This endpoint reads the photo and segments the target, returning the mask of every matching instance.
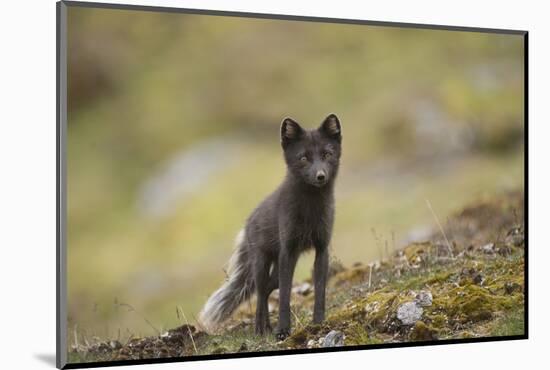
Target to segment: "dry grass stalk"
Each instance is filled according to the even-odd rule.
[[[192,334],[190,328],[189,323],[182,309],[178,306],[177,309],[178,310],[180,311],[182,316],[184,319],[187,326],[188,333],[192,343],[195,353],[198,354],[198,351]]]
[[[447,247],[450,255],[452,259],[454,259],[454,255],[452,247],[439,220],[432,207],[431,204],[427,198],[426,201],[427,205],[431,212],[446,242]]]

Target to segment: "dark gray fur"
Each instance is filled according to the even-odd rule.
[[[235,276],[231,285],[231,276],[226,288],[222,287],[211,298],[209,302],[213,309],[223,313],[218,321],[227,318],[238,304],[249,297],[254,290],[257,295],[257,303],[255,325],[256,333],[263,335],[271,330],[268,314],[268,298],[272,291],[279,288],[279,320],[275,335],[282,340],[290,334],[290,298],[293,275],[297,261],[301,253],[311,248],[315,249],[314,276],[315,297],[313,323],[323,322],[325,315],[325,293],[328,269],[329,247],[334,220],[334,184],[338,172],[342,138],[340,122],[336,116],[332,114],[326,118],[318,129],[306,131],[296,122],[289,118],[284,119],[281,126],[281,142],[287,167],[287,174],[282,184],[253,211],[246,223],[243,240],[237,247],[234,257],[238,266],[234,270],[240,272],[239,279]],[[235,293],[242,290],[244,294]]]

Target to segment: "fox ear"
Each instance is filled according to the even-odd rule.
[[[296,122],[292,119],[287,117],[287,118],[283,119],[281,126],[281,142],[283,146],[291,142],[300,138],[303,133],[302,127]]]
[[[319,128],[319,131],[323,133],[327,136],[336,140],[341,141],[341,127],[340,122],[338,118],[335,114],[331,114],[326,117],[324,121]]]

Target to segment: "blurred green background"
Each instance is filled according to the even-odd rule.
[[[68,7],[68,291],[69,329],[103,337],[117,337],[120,333],[148,334],[180,324],[175,307],[180,306],[191,322],[206,299],[224,280],[223,268],[232,251],[233,240],[253,207],[279,184],[285,172],[279,141],[279,121],[289,115],[311,129],[332,111],[339,116],[343,126],[344,152],[337,187],[337,215],[331,253],[345,265],[382,258],[408,240],[422,239],[435,222],[427,206],[427,199],[443,223],[449,213],[469,202],[497,192],[523,187],[523,36],[227,17]],[[297,280],[310,276],[312,254],[299,261]]]

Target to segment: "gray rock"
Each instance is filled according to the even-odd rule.
[[[511,229],[508,233],[506,237],[506,243],[512,246],[518,247],[524,244],[524,233],[522,228],[516,228],[518,227]]]
[[[326,336],[323,341],[322,347],[336,347],[343,346],[344,344],[344,335],[341,331],[331,330]]]
[[[122,344],[117,340],[113,340],[109,342],[110,347],[115,350],[122,348]]]
[[[419,306],[424,307],[431,306],[433,301],[433,297],[430,291],[425,290],[421,290],[417,295],[416,294],[415,301]]]
[[[520,284],[513,282],[506,282],[504,286],[505,292],[507,295],[512,294],[517,291],[521,291],[522,290],[522,286]]]
[[[497,248],[497,253],[502,256],[508,256],[512,254],[513,252],[512,248],[510,245],[506,244],[505,245],[501,245],[501,246]]]
[[[296,286],[292,289],[293,292],[300,295],[305,296],[309,295],[312,292],[313,288],[311,284],[307,282],[305,282],[301,284]]]
[[[494,243],[490,243],[481,247],[481,250],[486,254],[494,254],[495,252]]]
[[[238,351],[239,352],[244,352],[248,350],[248,347],[246,343],[244,342],[243,342],[240,347]]]
[[[472,277],[472,279],[475,284],[482,285],[485,279],[484,278],[483,274],[479,272],[476,272]]]
[[[422,307],[415,302],[408,302],[403,304],[398,308],[397,313],[397,318],[401,321],[403,325],[412,325],[422,317],[423,311]]]

